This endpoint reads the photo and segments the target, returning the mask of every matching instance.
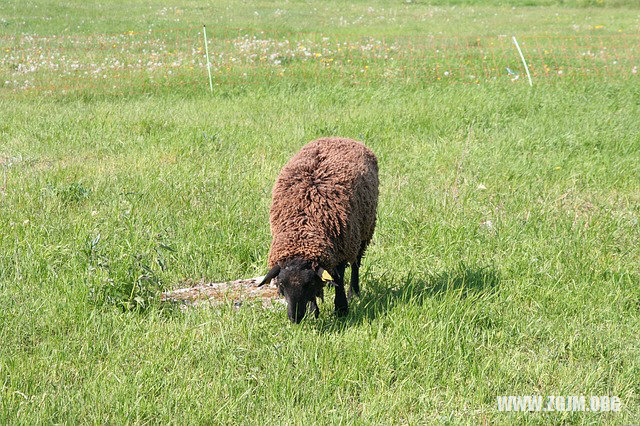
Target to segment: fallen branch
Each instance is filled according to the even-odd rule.
[[[278,293],[277,287],[273,283],[259,287],[257,285],[264,277],[257,277],[253,278],[243,279],[228,282],[214,283],[210,283],[202,282],[198,284],[161,293],[161,300],[167,302],[172,302],[181,304],[185,306],[215,306],[232,302],[237,308],[245,302],[254,301],[260,301],[264,307],[272,306],[274,303],[283,303],[284,301]]]

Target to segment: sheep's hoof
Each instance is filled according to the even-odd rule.
[[[348,294],[348,300],[352,300],[355,297],[360,295],[360,291],[358,290],[353,290],[353,288],[350,288]]]
[[[343,317],[347,315],[348,313],[348,306],[343,306],[345,307],[336,307],[335,312],[336,315],[340,317]]]
[[[317,303],[314,299],[313,301],[311,301],[309,308],[309,312],[313,314],[317,320],[318,316],[319,318],[319,306],[318,308]]]

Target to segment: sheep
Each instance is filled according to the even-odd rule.
[[[300,323],[308,309],[317,319],[319,312],[316,298],[322,299],[324,285],[331,282],[335,287],[335,313],[340,316],[348,314],[348,303],[344,288],[344,272],[348,263],[352,270],[348,299],[359,294],[359,270],[364,253],[374,233],[378,198],[378,167],[376,155],[362,143],[351,139],[333,137],[318,139],[308,143],[283,167],[273,188],[270,215],[270,224],[272,239],[269,255],[269,271],[259,285],[263,285],[275,278],[280,292],[285,298],[288,306],[288,318],[295,323]]]

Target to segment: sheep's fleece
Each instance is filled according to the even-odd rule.
[[[353,264],[360,253],[364,252],[372,237],[375,228],[378,197],[378,166],[375,154],[361,142],[344,138],[322,138],[306,144],[282,169],[273,188],[270,218],[272,240],[269,258],[269,268],[291,257],[301,257],[312,262],[313,268],[321,267],[330,270],[343,263]]]

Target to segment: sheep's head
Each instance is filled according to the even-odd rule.
[[[293,258],[273,267],[265,277],[260,285],[270,282],[272,279],[276,279],[280,294],[284,296],[287,302],[288,308],[288,316],[291,321],[295,323],[301,322],[307,311],[314,314],[317,319],[319,314],[319,310],[316,299],[323,297],[323,289],[326,281],[331,281],[332,279],[328,272],[321,268],[313,269],[311,262],[297,258]]]

